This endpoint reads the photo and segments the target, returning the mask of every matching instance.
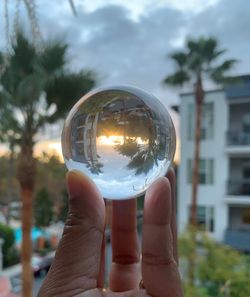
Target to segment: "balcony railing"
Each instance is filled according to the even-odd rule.
[[[227,193],[228,195],[245,196],[250,196],[250,179],[243,179],[239,180],[229,180],[227,184]]]
[[[227,134],[227,145],[250,145],[250,132],[234,131],[228,131]]]
[[[225,231],[224,243],[231,246],[232,247],[241,251],[248,252],[250,252],[250,229],[248,230],[231,230],[229,229]]]

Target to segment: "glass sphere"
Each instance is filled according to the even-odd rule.
[[[175,153],[176,141],[175,130],[170,115],[162,103],[152,95],[140,89],[129,86],[116,86],[114,87],[96,89],[87,94],[77,102],[71,110],[65,122],[62,134],[62,146],[63,154],[66,165],[69,170],[78,170],[91,178],[98,187],[104,198],[120,200],[141,196],[157,178],[165,175],[172,162]]]

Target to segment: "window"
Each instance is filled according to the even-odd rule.
[[[199,184],[213,184],[214,180],[214,160],[212,159],[200,159],[199,170]],[[193,165],[193,160],[189,159],[187,161],[187,181],[190,185],[192,183]]]
[[[202,111],[201,132],[201,139],[204,140],[212,139],[213,138],[214,124],[214,104],[211,102],[207,103],[204,103],[202,107]],[[187,130],[188,128],[187,134],[188,140],[192,140],[194,139],[195,129],[195,104],[193,103],[188,105],[188,121]]]
[[[214,207],[210,206],[197,206],[197,224],[200,230],[212,232],[214,231]],[[189,208],[189,216],[191,213],[191,205]]]
[[[250,132],[250,113],[249,113],[243,116],[243,130],[244,132],[249,134]]]
[[[244,224],[250,224],[250,208],[245,208],[242,213],[242,220]]]

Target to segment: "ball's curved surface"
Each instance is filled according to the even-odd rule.
[[[66,165],[69,170],[77,169],[87,175],[94,181],[105,198],[119,200],[133,198],[142,195],[151,184],[159,177],[165,175],[174,157],[176,142],[175,130],[170,116],[163,104],[153,96],[139,89],[128,86],[118,86],[116,87],[102,88],[92,91],[79,100],[71,110],[65,122],[62,134],[62,146],[63,154]]]

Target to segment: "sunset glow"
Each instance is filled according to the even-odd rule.
[[[45,153],[49,155],[49,156],[56,155],[63,163],[63,157],[61,147],[61,142],[58,140],[53,140],[51,141],[43,141],[36,144],[35,149],[35,157],[40,158],[42,157],[43,153]]]
[[[97,145],[108,145],[106,146],[123,145],[124,143],[124,136],[118,136],[112,135],[114,136],[107,136],[104,135],[97,137]],[[144,140],[140,137],[126,137],[126,139],[134,140],[137,144],[142,145],[144,145],[148,143],[148,140]]]

